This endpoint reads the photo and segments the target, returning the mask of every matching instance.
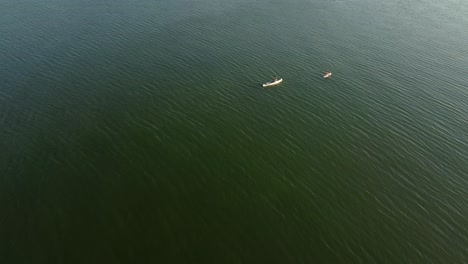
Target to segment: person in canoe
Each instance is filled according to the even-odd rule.
[[[276,85],[280,84],[283,80],[282,78],[278,78],[276,75],[274,78],[273,76],[273,81],[268,82],[263,84],[263,87],[267,87]]]

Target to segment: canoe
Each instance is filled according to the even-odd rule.
[[[270,82],[265,83],[264,82],[263,87],[267,87],[274,86],[280,84],[283,80],[281,77],[280,79]]]
[[[332,74],[333,73],[329,72],[323,76],[325,77],[323,78],[329,78]]]

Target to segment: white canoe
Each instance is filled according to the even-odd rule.
[[[268,83],[263,84],[263,87],[267,87],[276,85],[280,84],[283,80],[282,78],[271,82],[266,82]]]
[[[325,77],[323,78],[329,78],[332,74],[333,73],[329,72],[323,76]]]

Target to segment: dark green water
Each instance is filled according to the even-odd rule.
[[[467,263],[468,255],[468,2],[460,0],[380,1],[263,0],[81,1],[61,0],[25,1],[0,0],[0,263]],[[266,90],[260,87],[275,74],[285,79],[283,85]],[[327,69],[334,73],[329,81],[320,77]]]

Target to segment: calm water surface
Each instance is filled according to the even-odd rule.
[[[468,255],[468,2],[460,0],[380,1],[370,0],[270,0],[136,1],[0,0],[0,263],[215,263],[467,263]],[[260,88],[276,74],[284,79],[283,85],[269,89]],[[321,77],[326,70],[334,72],[330,81]]]

